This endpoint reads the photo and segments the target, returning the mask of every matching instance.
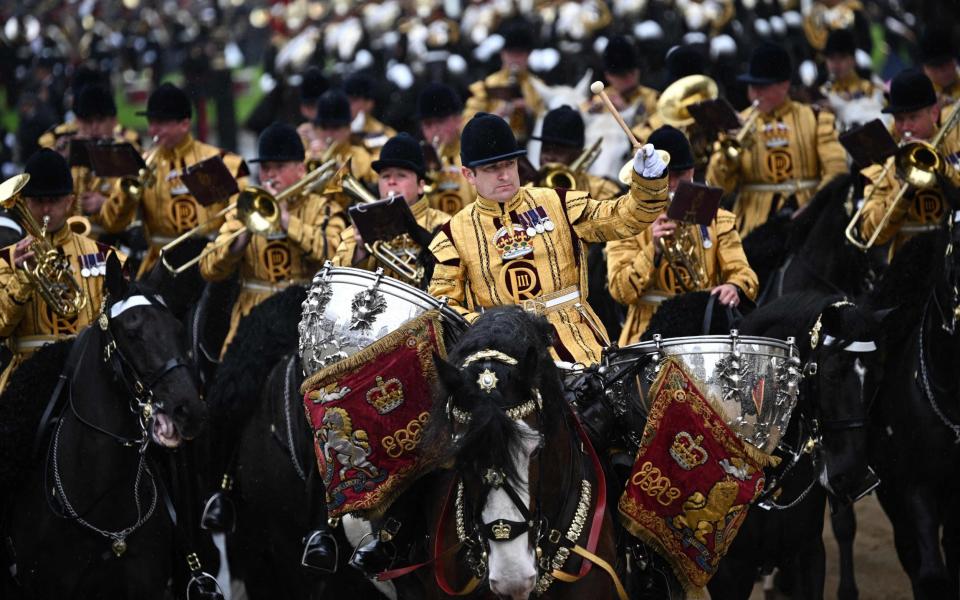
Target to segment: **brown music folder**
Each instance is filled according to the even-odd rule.
[[[697,124],[712,136],[720,133],[739,129],[741,125],[739,115],[725,98],[718,98],[690,105],[688,109]]]
[[[502,86],[486,86],[485,88],[488,98],[505,101],[512,101],[523,97],[522,90],[519,85],[504,85]]]
[[[839,135],[839,141],[851,156],[856,165],[863,168],[872,164],[883,164],[888,157],[896,153],[898,149],[898,145],[886,127],[880,119],[875,119],[867,123]]]
[[[239,187],[237,181],[224,163],[220,156],[214,156],[189,166],[185,170],[180,176],[181,180],[198,203],[205,207],[215,203],[225,201],[231,196],[239,192]]]
[[[86,148],[92,169],[98,177],[136,177],[146,165],[138,150],[130,143],[96,142],[87,144]]]
[[[418,225],[404,198],[400,195],[368,204],[360,204],[349,207],[348,211],[353,224],[359,232],[365,243],[372,243],[376,241],[388,241],[404,234],[413,234]]]
[[[709,226],[716,216],[723,194],[723,188],[685,181],[681,181],[675,192],[667,211],[668,218],[687,223]]]

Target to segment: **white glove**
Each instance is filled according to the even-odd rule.
[[[637,152],[634,159],[634,168],[637,173],[646,178],[654,179],[662,176],[668,166],[663,160],[652,144],[644,144]]]

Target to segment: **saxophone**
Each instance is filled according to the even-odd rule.
[[[27,277],[35,286],[45,303],[58,315],[63,318],[73,318],[86,306],[88,299],[83,289],[74,277],[69,258],[60,253],[47,237],[47,231],[49,216],[44,217],[42,225],[38,223],[24,202],[20,193],[31,177],[27,174],[20,174],[0,184],[0,205],[17,216],[25,231],[33,238],[29,247],[34,257],[23,264],[23,269]]]
[[[680,222],[673,235],[659,237],[659,245],[664,257],[676,274],[678,283],[685,292],[703,290],[707,284],[707,275],[703,264],[699,259],[697,238],[693,233],[693,226]]]

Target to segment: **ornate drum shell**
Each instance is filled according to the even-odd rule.
[[[400,327],[406,322],[432,309],[440,309],[448,343],[466,329],[466,322],[442,300],[435,298],[412,286],[383,275],[380,269],[376,272],[344,267],[334,267],[328,262],[314,277],[304,302],[299,331],[300,335],[299,348],[302,366],[307,376],[355,353]]]
[[[662,339],[657,335],[654,340],[625,347],[619,351],[626,354],[653,355],[654,359],[640,375],[641,402],[645,404],[648,388],[655,378],[662,360],[671,356],[680,358],[688,372],[704,384],[704,392],[723,413],[724,420],[743,440],[768,453],[774,450],[785,432],[792,412],[796,404],[801,373],[798,351],[792,337],[785,341],[771,338],[740,336],[735,329],[730,335],[697,336]]]

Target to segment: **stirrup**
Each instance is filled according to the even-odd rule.
[[[339,546],[334,535],[327,530],[318,530],[311,531],[304,541],[304,548],[301,560],[301,565],[306,568],[325,573],[336,573],[339,560]],[[318,548],[322,548],[326,551],[332,547],[332,562],[329,556],[325,558],[327,564],[322,564],[312,560],[311,550]]]
[[[193,574],[187,585],[186,592],[186,596],[187,600],[225,600],[223,593],[216,579],[208,573],[202,571]]]
[[[220,489],[212,493],[205,503],[200,522],[201,529],[215,533],[233,533],[236,528],[236,508],[230,493],[233,487],[233,481],[229,474],[224,474]]]

